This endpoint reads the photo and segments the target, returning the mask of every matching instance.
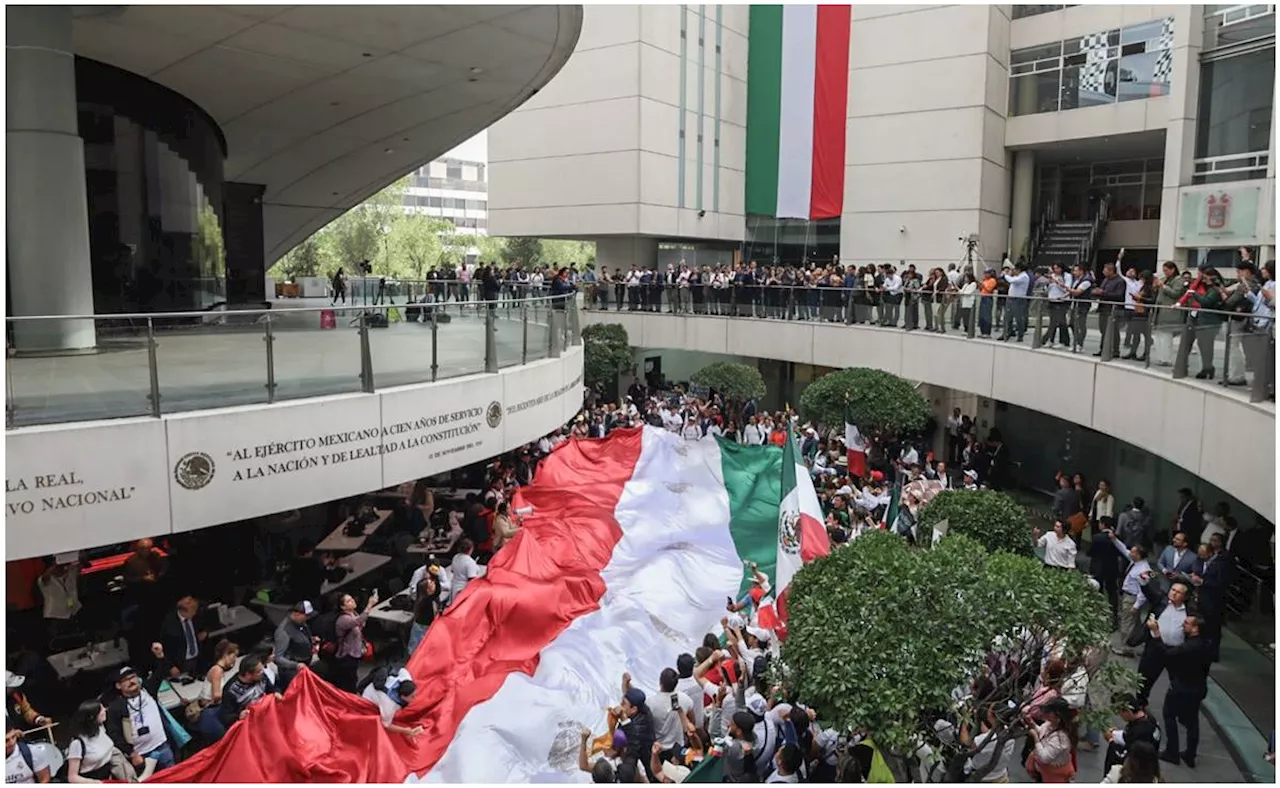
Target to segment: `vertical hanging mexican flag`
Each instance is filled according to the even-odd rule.
[[[753,5],[750,11],[748,70],[748,105],[746,167],[746,210],[749,214],[814,220],[841,216],[843,204],[851,5]]]

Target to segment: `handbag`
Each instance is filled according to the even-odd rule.
[[[1087,525],[1088,519],[1086,515],[1082,512],[1078,512],[1067,518],[1067,525],[1072,536],[1079,536]]]

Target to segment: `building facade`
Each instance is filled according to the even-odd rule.
[[[794,24],[815,24],[799,10],[760,14],[760,6],[587,7],[579,45],[561,73],[527,104],[492,127],[490,151],[491,233],[589,238],[598,241],[598,260],[609,267],[657,262],[659,244],[738,249],[742,258],[793,263],[805,259],[855,264],[903,260],[928,267],[967,259],[972,238],[974,262],[1037,256],[1073,245],[1078,234],[1097,225],[1087,262],[1096,265],[1126,248],[1126,258],[1152,269],[1158,260],[1227,262],[1239,246],[1251,247],[1258,261],[1274,257],[1275,215],[1274,122],[1275,6],[851,6],[844,80],[823,78],[823,65],[794,64],[786,53]],[[773,78],[760,52],[782,40],[782,159],[811,119],[789,97],[797,87],[812,94],[814,118],[843,103],[844,147],[823,164],[844,154],[840,214],[821,218],[754,212],[743,200],[761,157],[749,151],[746,121],[763,102],[778,101],[765,82]],[[800,33],[797,43],[821,50],[828,27]]]
[[[412,173],[403,197],[403,205],[407,211],[424,214],[451,222],[459,234],[487,235],[488,217],[488,203],[487,166],[485,162],[445,156],[423,165]]]

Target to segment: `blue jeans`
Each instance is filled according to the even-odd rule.
[[[990,336],[992,329],[992,312],[994,299],[989,296],[984,296],[980,298],[979,307],[978,329],[982,336]]]
[[[214,743],[221,739],[226,733],[226,729],[220,718],[220,706],[210,706],[203,709],[194,727],[197,733],[208,743]]]
[[[412,624],[408,642],[408,655],[412,656],[419,644],[425,636],[427,631],[427,627],[416,622]]]
[[[157,761],[156,772],[173,766],[177,763],[169,742],[166,743],[152,751],[143,755],[144,758]]]

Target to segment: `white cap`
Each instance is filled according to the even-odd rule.
[[[688,767],[674,764],[666,760],[662,766],[662,775],[668,779],[671,783],[683,783],[689,776],[692,772]]]
[[[25,676],[16,674],[10,671],[6,670],[6,685],[9,689],[20,687],[25,683]]]

